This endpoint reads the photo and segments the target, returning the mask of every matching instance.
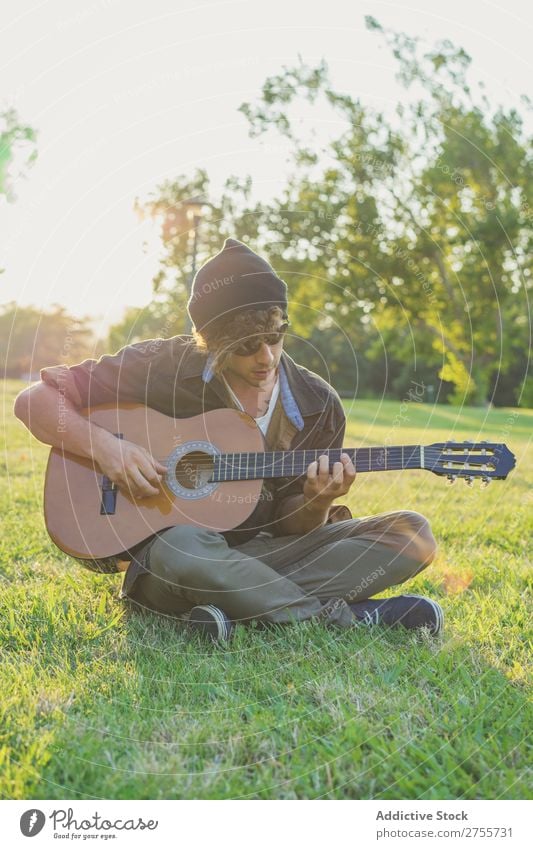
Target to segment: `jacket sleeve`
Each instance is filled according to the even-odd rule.
[[[40,375],[43,382],[55,388],[64,395],[77,407],[93,406],[110,402],[125,401],[146,403],[150,381],[155,379],[166,353],[167,347],[166,340],[151,340],[124,347],[114,355],[106,355],[98,359],[88,359],[74,366],[59,365],[42,369]]]

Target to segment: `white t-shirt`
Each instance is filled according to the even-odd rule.
[[[280,391],[279,380],[279,376],[278,376],[270,399],[267,411],[263,416],[256,417],[255,420],[263,435],[266,435]],[[244,411],[244,408],[239,400],[231,388],[224,375],[222,375],[225,385],[233,400],[240,410]]]

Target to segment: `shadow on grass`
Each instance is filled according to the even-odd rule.
[[[188,635],[182,623],[128,606],[114,626],[82,644],[65,634],[52,659],[41,659],[42,669],[63,667],[58,693],[70,682],[71,702],[38,727],[50,734],[42,766],[25,780],[25,798],[384,798],[512,798],[528,796],[526,780],[528,723],[528,702],[522,688],[482,659],[482,651],[454,632],[453,619],[443,642],[397,629],[334,631],[309,623],[269,630],[238,627],[232,644],[218,648]],[[18,750],[31,741],[18,734]],[[37,730],[27,727],[28,738],[35,739]]]

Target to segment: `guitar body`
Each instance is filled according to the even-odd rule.
[[[357,472],[423,469],[445,477],[451,482],[462,476],[470,486],[477,477],[485,486],[493,479],[504,479],[515,464],[515,457],[505,445],[497,443],[451,442],[409,446],[265,451],[263,435],[252,417],[234,409],[219,409],[187,419],[175,419],[139,404],[110,404],[93,408],[82,413],[93,423],[113,433],[116,437],[146,448],[166,469],[159,495],[138,499],[116,487],[92,461],[54,448],[50,453],[45,482],[44,505],[46,527],[52,539],[61,550],[79,559],[105,559],[128,551],[158,531],[177,525],[190,525],[216,531],[225,531],[238,527],[251,515],[261,496],[263,479],[304,476],[310,463],[326,452],[331,466],[345,450],[352,459]]]
[[[46,473],[44,500],[45,523],[52,540],[65,553],[81,559],[98,559],[120,554],[157,532],[172,526],[186,524],[222,532],[237,527],[253,512],[261,493],[262,480],[234,480],[212,484],[206,483],[210,473],[210,454],[230,452],[264,452],[264,437],[252,417],[235,410],[221,409],[187,419],[174,419],[140,404],[109,404],[83,412],[89,420],[124,439],[144,447],[155,457],[167,463],[171,471],[157,496],[137,500],[112,485],[93,462],[55,448],[51,450]]]

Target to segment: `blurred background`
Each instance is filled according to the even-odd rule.
[[[533,406],[533,379],[529,377],[531,262],[533,224],[531,24],[522,2],[425,2],[418,5],[362,0],[299,3],[228,0],[193,4],[180,0],[21,3],[8,0],[3,4],[0,109],[0,361],[5,376],[34,380],[43,365],[76,362],[145,338],[166,337],[188,331],[185,306],[194,271],[230,237],[243,240],[269,260],[290,288],[292,332],[286,346],[293,357],[324,376],[347,398],[407,398],[425,403]]]

